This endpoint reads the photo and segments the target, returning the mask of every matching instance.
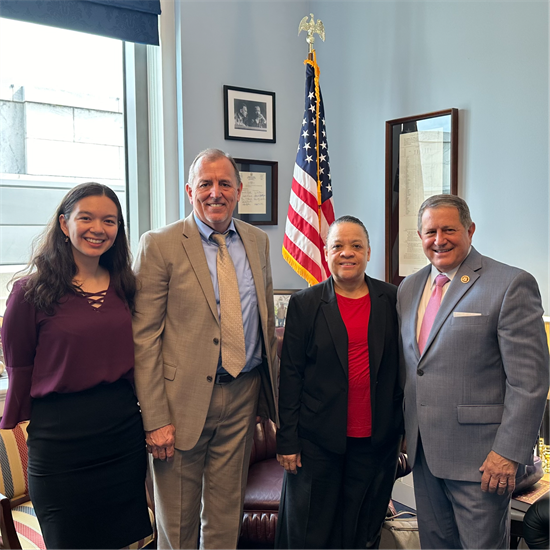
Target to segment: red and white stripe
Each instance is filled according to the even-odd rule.
[[[299,274],[312,285],[322,281],[331,276],[325,258],[324,247],[329,226],[335,219],[332,197],[324,202],[319,210],[317,192],[317,182],[297,164],[295,164],[287,219],[283,244],[283,254],[285,258]]]

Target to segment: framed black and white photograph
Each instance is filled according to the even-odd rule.
[[[263,91],[224,85],[224,117],[225,139],[274,143],[276,142],[275,93]]]
[[[234,212],[233,216],[253,225],[277,225],[278,221],[278,162],[235,158],[236,163],[239,170],[243,187],[238,205]]]

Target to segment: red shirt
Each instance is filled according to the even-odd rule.
[[[371,308],[370,293],[358,299],[349,298],[337,294],[338,307],[348,334],[348,414],[347,437],[370,437],[372,433],[372,422],[368,338],[368,326]]]

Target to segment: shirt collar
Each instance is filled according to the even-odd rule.
[[[212,234],[217,232],[209,226],[203,222],[197,217],[194,212],[194,218],[201,236],[204,240],[209,241]],[[236,231],[233,219],[232,218],[230,224],[226,232],[232,231],[236,233]]]

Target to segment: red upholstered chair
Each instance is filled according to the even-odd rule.
[[[250,464],[244,502],[243,519],[239,544],[239,548],[252,548],[273,547],[275,536],[284,469],[279,465],[276,459],[276,426],[271,420],[263,419],[256,424],[250,460]],[[275,330],[278,342],[277,354],[280,359],[285,327],[277,327]]]
[[[284,469],[279,465],[276,459],[276,426],[271,420],[263,419],[256,424],[244,503],[243,520],[239,546],[251,548],[272,547],[274,542]]]
[[[27,430],[28,422],[22,422],[12,429],[0,429],[0,548],[19,549],[45,549],[42,533],[29,495],[27,473],[28,456],[27,451]],[[154,534],[133,544],[128,548],[135,550],[147,547],[151,549],[155,539]],[[149,509],[151,520],[154,527],[154,513]]]
[[[284,327],[277,327],[275,328],[275,332],[277,339],[277,355],[279,359],[280,359],[282,351],[282,347],[284,336]]]

